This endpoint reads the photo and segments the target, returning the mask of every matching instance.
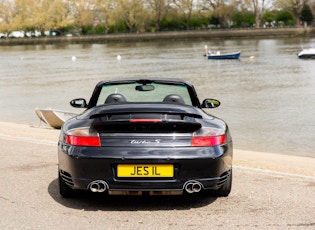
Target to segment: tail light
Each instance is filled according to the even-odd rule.
[[[224,144],[226,141],[226,135],[222,131],[214,128],[203,128],[193,133],[191,144],[192,147],[212,146],[216,146]]]
[[[87,127],[88,128],[81,128],[69,130],[66,134],[66,143],[71,145],[78,146],[94,146],[98,147],[101,146],[100,138],[98,134],[95,130],[92,129]]]

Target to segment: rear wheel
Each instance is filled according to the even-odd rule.
[[[73,188],[72,190],[65,182],[62,178],[60,174],[60,172],[58,172],[58,176],[59,188],[59,192],[61,196],[65,198],[69,198],[73,196],[74,194]]]

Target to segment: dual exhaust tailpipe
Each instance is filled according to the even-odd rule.
[[[88,186],[91,192],[97,193],[96,192],[100,193],[104,192],[109,189],[109,187],[107,183],[105,181],[101,180],[94,180],[96,181],[92,181]],[[192,180],[191,181],[187,181],[184,185],[184,187],[183,187],[186,192],[191,194],[192,193],[196,193],[200,192],[203,187],[203,186],[200,182]]]
[[[184,189],[186,192],[191,194],[192,193],[196,193],[200,192],[203,187],[203,186],[200,182],[192,180],[193,181],[187,181],[184,185]]]
[[[108,189],[108,185],[105,181],[101,180],[94,180],[96,181],[92,181],[89,185],[90,186],[88,186],[91,191],[95,193],[96,192],[100,192],[98,193],[104,192]]]

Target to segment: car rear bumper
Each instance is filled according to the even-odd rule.
[[[208,189],[218,189],[229,177],[232,166],[232,146],[226,145],[218,147],[182,148],[153,148],[149,149],[137,148],[98,148],[72,147],[59,143],[58,155],[59,161],[59,173],[68,186],[74,189],[86,190],[95,188],[95,191],[107,192],[110,194],[131,194],[135,193],[174,194],[181,193],[186,190],[194,189],[197,191]],[[156,165],[165,164],[174,166],[174,176],[166,178],[155,178],[147,177],[125,178],[117,176],[117,164],[127,164],[134,165],[145,164]]]

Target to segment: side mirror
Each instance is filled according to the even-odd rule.
[[[83,98],[77,98],[79,99],[74,99],[70,101],[70,105],[73,107],[78,108],[87,108],[87,103],[85,99]]]
[[[204,99],[202,103],[202,108],[215,108],[219,107],[221,103],[220,102],[220,101],[215,99],[211,99],[207,98],[208,99]]]

